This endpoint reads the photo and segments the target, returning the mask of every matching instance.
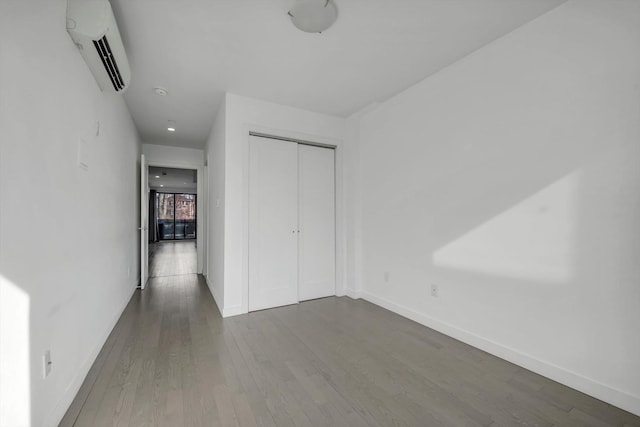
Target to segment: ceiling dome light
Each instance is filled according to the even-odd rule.
[[[297,0],[288,13],[293,24],[299,29],[305,32],[314,33],[320,33],[326,30],[333,25],[337,18],[338,14],[337,8],[333,0]]]

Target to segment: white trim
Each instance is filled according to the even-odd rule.
[[[350,298],[355,299],[361,299],[362,297],[362,292],[360,291],[348,288],[347,287],[345,295]]]
[[[54,406],[45,418],[44,425],[58,425],[61,421],[75,398],[104,345],[132,298],[138,286],[137,283],[132,286],[131,292],[121,305],[120,310],[116,311],[115,315],[108,324],[107,327],[100,336],[101,338],[98,342],[85,361],[76,371],[75,375]]]
[[[382,307],[402,316],[496,356],[596,398],[635,414],[640,415],[640,397],[611,387],[589,378],[539,359],[457,327],[448,323],[440,321],[425,314],[375,295],[363,290],[360,296],[365,300]]]
[[[264,134],[259,132],[254,132],[250,131],[250,136],[260,137],[262,138],[279,140],[288,142],[292,142],[301,145],[305,145],[333,149],[337,148],[335,144],[330,144],[320,143],[313,141],[299,139],[279,136],[279,135],[268,134]]]
[[[213,290],[215,289],[210,282],[208,277],[207,275],[203,275],[208,288],[212,296],[220,314],[224,317],[223,315],[223,311],[224,307],[222,303],[224,301],[220,301],[220,297],[216,295],[215,291]]]
[[[204,191],[204,164],[185,161],[158,161],[151,159],[147,159],[147,176],[149,166],[160,167],[197,170],[197,218],[196,225],[197,229],[196,233],[197,265],[197,273],[202,275],[204,262],[204,245],[206,241],[205,235],[207,228],[205,223],[206,215],[205,211],[208,198]]]
[[[221,304],[220,297],[215,294],[214,290],[215,288],[211,285],[207,276],[204,276],[209,290],[220,313],[223,318],[234,316],[242,314],[246,314],[247,312],[242,310],[242,306],[239,305],[231,307],[225,308],[223,304]]]
[[[209,183],[208,166],[205,164],[203,167],[203,193],[201,197],[205,196],[203,200],[207,201],[207,205],[203,207],[203,212],[204,216],[201,220],[204,225],[203,229],[204,231],[200,239],[200,244],[202,245],[203,255],[203,260],[202,273],[205,277],[208,273],[208,265],[209,243],[208,235],[206,233],[209,228],[208,205],[208,199]]]
[[[224,309],[222,315],[223,318],[225,318],[239,315],[247,313],[243,311],[242,306],[238,305],[237,306],[229,307]]]

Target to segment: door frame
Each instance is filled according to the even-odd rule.
[[[246,151],[243,157],[243,201],[242,216],[243,229],[242,234],[244,243],[242,257],[242,303],[240,307],[225,307],[225,316],[248,313],[249,307],[249,214],[249,155],[250,139],[252,135],[289,141],[296,143],[319,146],[334,149],[335,169],[335,238],[336,296],[342,296],[346,294],[345,278],[346,274],[346,216],[345,209],[346,205],[343,174],[343,157],[342,140],[280,129],[275,129],[253,124],[245,124],[243,131],[245,142],[242,146]]]
[[[148,258],[149,254],[148,247],[148,237],[149,197],[148,174],[148,166],[145,154],[140,154],[140,183],[139,190],[140,210],[139,214],[140,220],[140,227],[138,228],[140,232],[140,249],[138,254],[140,263],[140,282],[139,286],[141,290],[145,289],[149,274],[148,269]]]
[[[202,164],[180,161],[158,161],[147,157],[145,172],[148,177],[148,166],[157,167],[161,167],[181,169],[197,170],[197,188],[196,192],[197,196],[196,217],[202,219],[196,222],[196,234],[197,264],[197,273],[202,275],[204,263],[204,249],[206,245],[206,206],[207,196],[204,192],[204,170],[205,166]],[[147,247],[146,253],[148,254],[148,240],[144,243]],[[145,197],[142,193],[140,197]]]

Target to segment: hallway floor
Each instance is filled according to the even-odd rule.
[[[197,271],[197,253],[195,240],[178,240],[176,241],[165,241],[149,244],[149,277],[155,277],[172,276],[188,274],[195,274]]]
[[[151,278],[147,290],[136,292],[107,341],[61,425],[70,426],[318,426],[640,426],[640,418],[502,360],[362,300],[333,297],[222,319],[201,275],[187,274]]]

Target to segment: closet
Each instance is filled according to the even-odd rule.
[[[296,303],[301,301],[335,295],[335,168],[334,149],[297,142],[250,135],[249,198],[249,311],[257,310]]]

